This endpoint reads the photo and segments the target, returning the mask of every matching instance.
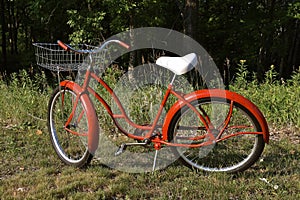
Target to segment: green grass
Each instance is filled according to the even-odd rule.
[[[265,116],[269,124],[275,128],[300,127],[300,67],[298,71],[295,71],[291,79],[287,80],[278,80],[276,79],[278,75],[274,70],[272,65],[270,69],[266,74],[263,82],[259,84],[254,74],[251,81],[247,81],[246,79],[249,78],[249,73],[246,69],[245,66],[241,66],[240,71],[237,75],[235,82],[231,85],[231,90],[235,91],[241,94],[256,104]]]
[[[49,142],[48,135],[44,132],[38,136],[34,130],[26,132],[18,132],[5,129],[1,127],[1,150],[0,199],[57,199],[61,198],[70,199],[93,199],[97,198],[116,199],[147,199],[151,198],[160,199],[176,199],[180,198],[185,199],[299,199],[299,148],[289,140],[273,141],[266,148],[261,161],[245,172],[237,175],[210,173],[201,172],[197,173],[177,163],[163,170],[154,173],[130,174],[109,169],[102,166],[96,162],[92,162],[91,166],[84,170],[74,168],[63,165],[54,154]],[[264,177],[269,183],[262,181]]]
[[[294,78],[284,85],[279,82],[266,82],[259,84],[252,82],[247,82],[243,85],[233,87],[234,90],[245,95],[257,104],[263,111],[271,125],[272,131],[270,143],[266,147],[260,160],[249,169],[240,174],[235,174],[195,172],[177,162],[165,169],[151,173],[132,174],[118,171],[104,167],[94,159],[91,166],[85,169],[78,169],[64,165],[55,154],[51,146],[45,123],[47,103],[51,89],[45,83],[45,78],[43,74],[31,79],[26,72],[22,71],[18,75],[14,75],[9,85],[0,79],[0,87],[1,91],[0,102],[1,109],[0,114],[0,155],[1,159],[0,166],[0,199],[293,199],[300,199],[300,176],[299,169],[300,145],[299,138],[299,101],[295,100],[299,92],[299,74],[295,74]],[[287,105],[291,104],[291,108]]]

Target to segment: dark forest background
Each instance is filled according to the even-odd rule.
[[[295,70],[299,69],[300,63],[300,2],[292,0],[179,0],[77,0],[70,1],[52,0],[0,0],[0,28],[1,32],[0,39],[0,73],[7,73],[34,66],[35,61],[32,42],[49,42],[54,43],[58,39],[68,42],[81,43],[91,43],[95,41],[101,41],[117,33],[134,28],[151,26],[162,27],[176,30],[190,36],[200,43],[211,55],[220,69],[229,68],[233,73],[240,61],[245,59],[249,71],[257,73],[257,78],[262,78],[273,64],[280,78],[289,78]]]

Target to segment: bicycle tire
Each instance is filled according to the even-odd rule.
[[[56,88],[52,94],[48,106],[48,128],[52,145],[55,151],[58,156],[65,164],[77,167],[84,167],[88,165],[91,161],[93,157],[93,154],[89,152],[87,142],[87,136],[77,135],[71,133],[64,128],[65,124],[69,117],[72,111],[73,105],[77,95],[76,92],[66,87],[62,86]],[[70,130],[78,132],[79,134],[83,134],[88,133],[89,126],[89,122],[87,118],[87,113],[84,104],[80,98],[79,99],[75,113],[70,124],[68,125]],[[80,114],[80,120],[76,122],[77,117],[79,118]]]
[[[187,166],[193,169],[214,172],[229,172],[227,173],[241,172],[247,169],[255,163],[259,158],[264,148],[265,144],[262,134],[243,134],[229,138],[211,145],[198,148],[176,147],[173,148],[176,155],[178,156],[180,161]],[[173,116],[168,131],[168,140],[171,142],[182,143],[187,142],[191,143],[191,141],[186,141],[180,138],[185,138],[179,135],[190,134],[204,135],[208,132],[204,128],[202,131],[180,130],[182,127],[186,126],[186,123],[191,123],[191,125],[200,127],[198,118],[195,113],[186,104]],[[243,128],[247,131],[256,131],[258,132],[262,130],[258,121],[250,111],[244,106],[236,102],[233,102],[233,113],[230,122],[224,131],[223,137],[231,130],[231,127]],[[198,109],[200,105],[202,114],[204,110],[205,115],[213,115],[214,121],[218,123],[216,118],[220,118],[219,113],[220,109],[224,109],[223,114],[227,114],[230,104],[230,100],[223,97],[214,97],[210,98],[199,98],[189,103]],[[237,123],[245,123],[245,125],[239,124]],[[213,105],[215,110],[213,112]],[[202,142],[206,140],[205,138]]]

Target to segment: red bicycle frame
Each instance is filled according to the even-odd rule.
[[[87,132],[89,149],[92,148],[93,152],[98,144],[99,131],[98,122],[95,122],[95,114],[91,114],[92,112],[88,109],[93,109],[93,112],[96,112],[90,98],[85,97],[89,94],[93,95],[96,99],[100,101],[120,131],[130,138],[138,140],[143,140],[148,139],[154,143],[156,148],[159,149],[161,144],[170,146],[191,147],[198,147],[205,146],[242,134],[262,134],[266,143],[269,141],[269,134],[266,121],[262,114],[254,104],[245,98],[238,94],[230,91],[217,89],[205,90],[199,90],[183,96],[181,93],[177,92],[172,89],[172,83],[169,84],[159,108],[158,112],[152,124],[150,125],[139,125],[133,122],[127,115],[119,99],[111,88],[99,77],[88,68],[85,75],[85,80],[82,87],[71,81],[64,81],[59,84],[62,86],[67,87],[75,91],[77,95],[73,109],[65,125],[66,128],[68,124],[71,121],[77,106],[77,103],[80,97],[82,102],[87,109],[81,112],[89,110],[87,114],[88,119],[93,121],[92,126],[88,134]],[[169,126],[175,114],[185,105],[187,106],[195,112],[201,122],[203,123],[204,127],[195,127],[193,128],[207,130],[207,134],[202,136],[186,138],[193,141],[202,140],[208,136],[209,140],[205,142],[193,144],[184,144],[168,142],[168,136]],[[200,98],[225,98],[230,101],[230,107],[222,126],[217,127],[213,127],[208,116],[202,110],[202,114],[194,107],[190,103]],[[226,128],[238,128],[236,127],[227,127],[230,121],[232,114],[233,104],[234,102],[244,106],[254,115],[262,129],[255,132],[239,132],[221,137]],[[122,114],[114,114],[111,108],[103,98],[89,86],[90,78],[97,80],[96,81],[105,88],[112,97],[121,113]],[[129,133],[121,127],[117,120],[118,119],[123,118],[129,124],[137,129],[145,130],[148,131],[145,136],[140,136]],[[158,121],[170,94],[174,95],[179,100],[169,109],[162,126],[158,126]],[[220,130],[217,136],[212,135],[212,131],[216,129]],[[161,133],[153,134],[158,127],[162,127]],[[80,134],[78,133],[70,132],[73,134]]]

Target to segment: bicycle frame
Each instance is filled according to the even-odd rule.
[[[253,103],[238,94],[229,91],[216,89],[210,90],[200,90],[187,95],[183,95],[180,93],[173,90],[172,85],[176,75],[174,75],[173,80],[169,85],[165,93],[157,114],[152,124],[150,125],[138,125],[131,120],[126,113],[119,99],[111,88],[89,68],[86,72],[84,82],[82,87],[73,82],[68,81],[64,81],[60,84],[63,86],[67,84],[77,85],[76,88],[80,87],[80,91],[77,97],[71,114],[65,125],[66,128],[68,124],[71,121],[77,106],[78,100],[82,94],[86,94],[88,93],[94,96],[104,107],[113,120],[114,123],[120,131],[128,137],[134,139],[141,141],[149,140],[155,144],[155,148],[160,149],[161,145],[187,147],[194,147],[195,148],[205,146],[242,134],[264,134],[264,141],[268,143],[269,137],[269,133],[267,128],[267,124],[263,116]],[[184,138],[193,141],[197,141],[202,140],[208,137],[207,141],[200,143],[196,143],[185,144],[168,142],[168,128],[174,115],[185,105],[186,105],[195,112],[201,122],[203,123],[204,127],[192,127],[190,128],[201,130],[207,130],[207,134],[203,136]],[[231,118],[234,100],[236,102],[243,102],[257,119],[263,129],[256,132],[239,132],[220,138],[228,125]],[[224,121],[219,127],[214,127],[205,112],[201,113],[192,106],[190,102],[199,98],[214,97],[218,98],[225,91],[226,98],[231,99],[230,108]],[[114,114],[111,108],[103,98],[88,85],[91,79],[95,80],[104,87],[107,92],[111,95],[121,113],[122,114]],[[117,119],[123,118],[130,125],[137,129],[148,131],[145,136],[140,136],[129,133],[121,127],[117,120]],[[170,95],[174,95],[178,100],[171,108],[168,112],[164,121],[163,125],[158,125],[158,121],[165,105]],[[216,136],[211,132],[216,129],[220,130],[217,136]],[[162,128],[162,132],[155,132],[158,127]],[[232,129],[236,127],[228,127]],[[76,134],[81,135],[78,133],[71,133]],[[99,134],[97,132],[93,135]]]
[[[127,136],[133,139],[139,140],[143,140],[153,138],[157,136],[163,140],[167,140],[167,135],[160,135],[162,134],[153,135],[156,128],[161,126],[157,124],[162,112],[165,105],[170,95],[171,94],[175,96],[182,101],[186,102],[186,104],[190,106],[197,114],[201,120],[205,125],[205,127],[208,131],[209,126],[204,118],[194,107],[184,100],[184,97],[180,94],[172,89],[172,81],[169,85],[164,95],[164,97],[161,103],[157,114],[153,122],[153,124],[149,125],[140,125],[133,122],[128,116],[121,102],[117,96],[111,88],[103,80],[90,70],[88,69],[85,75],[85,80],[82,87],[82,94],[87,92],[95,97],[104,107],[113,120],[115,125],[117,126],[119,130]],[[114,114],[111,108],[108,104],[98,93],[88,86],[90,79],[94,79],[98,83],[104,87],[107,92],[111,95],[113,99],[121,113],[122,114]],[[137,136],[124,130],[121,126],[117,121],[117,119],[122,118],[130,125],[137,129],[148,130],[148,133],[144,136]],[[66,126],[70,122],[73,116],[76,109],[74,108],[71,113],[69,118],[67,121]],[[74,107],[76,107],[78,102],[76,98]],[[175,79],[175,75],[173,79]],[[76,134],[80,135],[79,133]]]

